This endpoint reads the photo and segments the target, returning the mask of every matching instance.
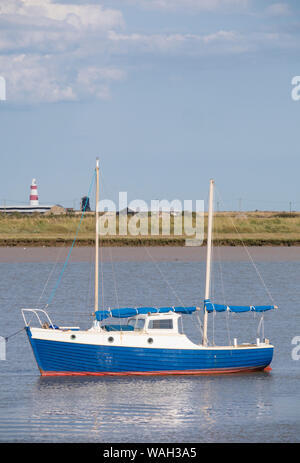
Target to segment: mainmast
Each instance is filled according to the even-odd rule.
[[[214,184],[214,180],[212,179],[210,180],[209,197],[208,220],[207,244],[206,274],[205,297],[205,301],[210,298],[210,289],[211,267],[211,253],[212,237],[213,215],[213,204]],[[205,307],[204,310],[203,333],[203,340],[202,342],[203,346],[207,346],[207,325],[208,313]]]
[[[95,299],[94,297],[95,302],[94,307],[96,312],[99,309],[98,304],[98,299],[99,293],[98,289],[99,277],[98,272],[99,274],[99,222],[98,218],[99,212],[98,207],[99,209],[99,158],[97,158],[96,161],[96,198],[95,219],[96,223],[95,232]]]

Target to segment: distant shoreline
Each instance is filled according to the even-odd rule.
[[[0,247],[54,247],[71,246],[76,235],[76,247],[94,246],[95,238],[95,213],[90,213],[80,222],[78,215],[51,215],[35,214],[31,215],[13,214],[0,214]],[[215,246],[226,246],[235,247],[244,244],[250,247],[275,246],[289,247],[300,246],[300,213],[262,212],[217,212],[214,217],[214,232],[213,237]],[[139,247],[143,246],[154,247],[186,247],[186,240],[195,237],[196,218],[193,214],[192,220],[184,223],[172,216],[167,217],[168,228],[163,217],[159,218],[157,234],[151,234],[152,224],[150,216],[146,217],[147,234],[134,235],[129,233],[129,217],[127,235],[121,233],[119,218],[112,222],[115,226],[115,232],[99,236],[102,247]],[[204,236],[206,239],[207,221],[207,214],[204,213]],[[205,239],[202,246],[206,244]]]
[[[186,246],[186,242],[185,238],[179,237],[163,237],[153,238],[149,237],[135,238],[129,237],[127,238],[110,238],[100,239],[100,245],[104,247],[141,247],[145,246],[150,247],[199,247],[206,246],[206,240],[204,240],[201,246]],[[221,238],[214,240],[214,246],[236,247],[244,245],[252,247],[276,247],[281,246],[283,247],[300,246],[300,238],[289,238],[285,239],[277,238],[244,238],[243,236],[242,241],[238,238]],[[68,247],[72,245],[74,239],[54,238],[38,238],[34,239],[30,238],[0,238],[0,248],[7,247]],[[76,247],[86,247],[93,246],[95,242],[94,239],[77,238],[76,243]]]

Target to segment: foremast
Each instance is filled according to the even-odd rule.
[[[94,306],[95,312],[97,311],[99,307],[98,303],[99,293],[98,284],[99,286],[99,219],[99,182],[99,158],[97,158],[96,161],[96,196],[95,219],[95,287]]]
[[[212,245],[212,239],[213,217],[213,207],[214,185],[214,181],[212,178],[210,181],[209,196],[208,219],[207,245],[206,273],[205,296],[204,309],[203,332],[203,336],[202,345],[207,346],[208,339],[207,338],[207,330],[208,316],[208,312],[206,308],[206,302],[210,297],[210,291],[211,269]]]

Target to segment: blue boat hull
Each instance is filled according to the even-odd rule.
[[[205,349],[179,349],[147,348],[82,344],[47,340],[33,339],[28,327],[27,332],[40,372],[43,376],[54,375],[139,375],[194,374],[228,373],[260,370],[265,369],[271,363],[273,355],[273,347],[259,348]]]

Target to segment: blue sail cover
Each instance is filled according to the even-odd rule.
[[[215,304],[213,303],[209,300],[205,300],[204,303],[204,307],[206,311],[210,313],[214,311],[217,312],[223,312],[227,311],[236,313],[253,312],[263,312],[277,308],[278,307],[273,305],[255,306],[237,306],[227,305]]]
[[[197,309],[197,307],[163,307],[159,308],[149,307],[141,307],[139,308],[123,308],[104,310],[99,310],[95,312],[95,316],[98,321],[101,321],[105,319],[110,317],[119,318],[126,318],[134,316],[139,314],[156,313],[164,313],[173,312],[185,314],[190,314],[194,313]]]

